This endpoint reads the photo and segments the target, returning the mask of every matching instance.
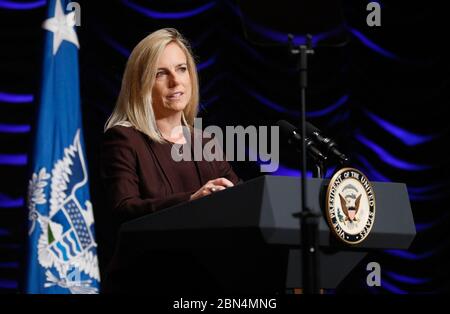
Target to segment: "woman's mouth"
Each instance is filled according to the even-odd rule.
[[[172,100],[179,100],[182,96],[185,93],[181,92],[174,92],[176,93],[169,94],[167,97],[167,99]]]

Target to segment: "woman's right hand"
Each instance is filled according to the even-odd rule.
[[[233,187],[234,185],[231,181],[225,178],[221,177],[222,178],[217,178],[209,181],[197,191],[195,193],[191,195],[190,200],[194,200],[211,194],[215,192],[223,190],[229,187]]]

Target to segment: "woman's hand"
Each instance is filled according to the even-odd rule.
[[[197,191],[195,193],[191,195],[190,200],[194,200],[211,194],[215,192],[223,190],[229,187],[233,187],[234,185],[232,182],[225,178],[221,177],[222,178],[217,178],[209,181]]]

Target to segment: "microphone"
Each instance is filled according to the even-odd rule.
[[[306,132],[307,136],[312,138],[316,142],[317,142],[319,146],[325,150],[327,156],[332,155],[336,159],[343,165],[349,164],[349,158],[338,149],[338,145],[331,139],[323,135],[320,130],[310,123],[306,121]]]
[[[288,143],[297,147],[297,150],[301,150],[301,135],[298,129],[294,126],[285,120],[281,120],[276,123],[279,127],[281,132],[284,136],[288,138]],[[316,147],[314,143],[310,138],[306,137],[305,140],[305,145],[307,152],[311,157],[317,161],[324,162],[327,160],[327,157],[321,153],[321,151]]]

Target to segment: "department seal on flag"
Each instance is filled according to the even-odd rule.
[[[58,286],[69,289],[73,293],[98,293],[98,289],[91,286],[92,279],[99,281],[99,275],[95,241],[93,228],[94,220],[91,202],[87,200],[83,200],[83,196],[76,193],[87,183],[87,173],[80,140],[80,130],[77,130],[73,143],[64,149],[64,156],[55,162],[51,174],[43,167],[37,173],[33,173],[29,183],[29,217],[30,223],[29,235],[40,232],[37,247],[39,265],[45,269],[46,278],[44,287]],[[50,204],[48,214],[41,206],[46,207],[48,196]]]
[[[364,174],[359,170],[352,168],[344,168],[335,173],[328,186],[326,196],[326,216],[331,230],[338,238],[348,244],[356,244],[361,242],[369,235],[375,219],[375,196],[372,185]]]

